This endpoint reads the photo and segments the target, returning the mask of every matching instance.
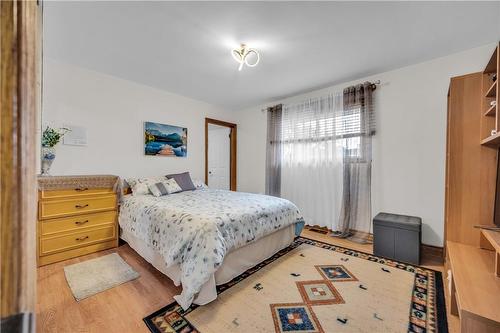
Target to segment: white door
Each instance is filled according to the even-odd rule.
[[[208,185],[210,188],[230,190],[230,128],[217,125],[209,124],[208,131]]]

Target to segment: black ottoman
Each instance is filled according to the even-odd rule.
[[[420,261],[421,227],[421,218],[417,217],[385,213],[379,213],[373,220],[374,255],[388,258],[412,264],[419,265]]]

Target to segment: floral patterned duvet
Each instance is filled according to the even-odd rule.
[[[294,204],[287,200],[264,195],[208,189],[198,189],[159,197],[148,195],[133,196],[129,194],[123,198],[119,218],[120,226],[154,248],[164,258],[167,268],[179,263],[181,271],[182,294],[174,297],[185,310],[190,306],[195,296],[223,262],[226,253],[290,225],[302,221],[302,217]]]

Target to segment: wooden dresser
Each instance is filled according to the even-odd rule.
[[[37,262],[40,266],[118,246],[117,205],[117,198],[118,176],[50,176],[38,178],[38,212],[37,235]]]

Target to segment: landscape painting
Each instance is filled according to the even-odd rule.
[[[187,157],[187,128],[151,122],[145,122],[144,125],[145,147],[145,154],[148,155],[172,156],[181,157]]]

